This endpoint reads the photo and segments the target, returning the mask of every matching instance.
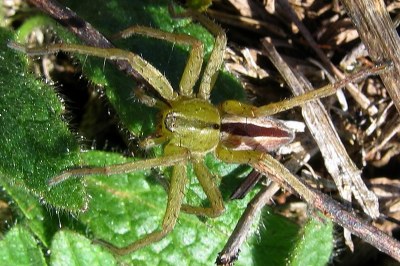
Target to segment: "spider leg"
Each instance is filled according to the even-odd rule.
[[[245,164],[251,164],[259,162],[262,158],[263,152],[262,152],[255,150],[234,150],[228,149],[220,145],[216,148],[215,153],[217,158],[223,161],[228,163]]]
[[[206,17],[196,12],[195,12],[194,18],[198,21],[212,33],[215,37],[214,46],[204,71],[199,90],[199,97],[205,99],[209,99],[211,91],[214,86],[215,82],[217,78],[222,65],[223,61],[224,52],[226,48],[227,40],[226,35],[223,29],[219,26]]]
[[[147,150],[157,145],[160,145],[167,142],[169,140],[168,136],[164,136],[156,137],[151,136],[144,139],[139,142],[139,147],[144,150]]]
[[[183,199],[185,194],[185,190],[187,182],[186,169],[186,162],[180,162],[174,165],[168,195],[168,200],[166,209],[162,224],[161,229],[148,234],[144,236],[140,239],[127,246],[123,247],[117,247],[108,242],[102,241],[96,241],[109,248],[113,252],[118,255],[125,255],[130,253],[152,243],[159,241],[167,235],[175,226],[181,207]]]
[[[127,38],[135,34],[142,35],[171,42],[173,43],[177,43],[191,46],[188,59],[183,73],[180,82],[179,87],[181,95],[187,97],[193,97],[193,88],[199,77],[201,70],[203,62],[203,55],[204,51],[203,43],[199,40],[195,38],[185,34],[181,34],[165,32],[164,31],[148,27],[140,26],[134,26],[126,29],[118,33],[112,37],[113,39],[122,38]]]
[[[335,83],[327,85],[323,87],[286,100],[266,105],[260,107],[256,107],[233,100],[229,100],[222,103],[220,107],[224,113],[234,114],[246,117],[259,117],[272,115],[281,112],[317,99],[329,96],[345,86],[349,83],[355,82],[368,76],[378,74],[387,69],[388,64],[378,64],[370,68],[363,69],[352,75],[350,75],[343,79]]]
[[[9,42],[7,47],[32,55],[42,55],[56,53],[61,51],[66,52],[74,52],[80,54],[89,55],[112,60],[124,60],[128,62],[162,97],[168,101],[173,101],[178,98],[178,94],[174,92],[172,86],[164,75],[152,65],[139,56],[131,52],[125,50],[114,48],[102,48],[73,44],[56,44],[35,48],[29,48],[14,42]]]
[[[247,164],[251,166],[259,172],[269,177],[270,175],[274,176],[285,177],[281,180],[289,180],[288,184],[291,184],[301,196],[305,198],[307,202],[309,203],[312,202],[307,200],[310,200],[309,193],[300,180],[298,179],[288,170],[268,153],[264,153],[260,151],[246,150],[231,150],[219,145],[216,150],[216,156],[221,160],[228,163]],[[272,180],[276,181],[275,179]]]
[[[189,152],[181,152],[166,156],[150,159],[113,165],[101,167],[87,167],[71,169],[64,171],[60,174],[54,177],[48,181],[49,186],[53,186],[65,181],[72,177],[84,176],[93,175],[105,175],[109,176],[117,174],[129,173],[135,171],[147,169],[155,167],[165,166],[169,166],[177,164],[188,160],[189,156]]]
[[[187,213],[204,216],[211,217],[219,217],[224,210],[224,205],[221,193],[214,180],[213,181],[213,177],[209,171],[205,166],[203,162],[194,162],[193,164],[194,170],[199,181],[210,203],[211,207],[205,207],[193,206],[185,204],[182,205],[181,210]]]
[[[180,13],[176,13],[171,4],[169,7],[170,12],[173,17],[191,17],[198,21],[201,24],[210,32],[214,35],[215,39],[214,46],[207,64],[204,70],[203,76],[200,85],[198,97],[207,100],[209,99],[212,88],[213,88],[223,62],[224,52],[226,48],[227,40],[226,35],[223,29],[218,25],[205,16],[194,10],[188,10],[185,12]]]
[[[153,107],[158,109],[161,110],[168,108],[168,105],[159,99],[156,98],[148,95],[145,92],[143,86],[138,86],[140,87],[135,88],[133,92],[134,92],[135,97],[143,104],[149,107]]]

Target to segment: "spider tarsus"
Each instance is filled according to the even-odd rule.
[[[99,172],[97,168],[93,171],[91,171],[89,166],[85,166],[80,168],[70,169],[65,170],[60,174],[48,180],[48,186],[51,187],[55,186],[67,180],[72,177],[78,177],[84,175],[89,175],[97,173],[101,174],[102,173],[107,175],[107,171],[106,167],[102,172]],[[84,168],[87,168],[86,172],[85,172]]]
[[[71,173],[67,171],[64,171],[64,172],[57,176],[49,180],[48,181],[48,185],[49,187],[53,187],[65,181],[71,177],[72,177]]]
[[[9,41],[7,44],[8,47],[14,50],[24,53],[26,53],[26,47],[20,44],[13,41]]]
[[[371,67],[367,68],[363,71],[360,71],[361,75],[360,79],[361,78],[363,78],[365,76],[378,75],[383,73],[393,68],[393,62],[390,60],[385,60],[376,63]]]

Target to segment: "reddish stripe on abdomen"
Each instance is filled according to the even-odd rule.
[[[222,123],[221,126],[220,131],[229,133],[229,134],[246,137],[268,137],[287,138],[291,136],[290,132],[281,129],[277,127],[264,127],[260,126],[250,123]]]

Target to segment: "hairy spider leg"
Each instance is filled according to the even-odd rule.
[[[212,217],[216,217],[220,216],[225,209],[223,199],[220,191],[216,183],[213,179],[213,175],[210,172],[206,167],[203,162],[193,162],[193,167],[198,180],[206,195],[210,203],[210,207],[205,207],[195,206],[184,204],[181,206],[181,210],[187,213],[204,216]]]
[[[138,55],[128,51],[116,48],[103,48],[74,44],[57,44],[47,45],[43,47],[39,47],[29,48],[14,42],[9,42],[7,47],[20,51],[29,55],[43,55],[56,53],[61,51],[66,52],[70,52],[113,60],[126,60],[160,95],[168,101],[178,100],[178,94],[173,89],[166,77],[158,70],[148,62]]]
[[[210,93],[213,88],[223,62],[223,58],[227,43],[227,38],[224,30],[218,25],[205,16],[195,11],[191,10],[187,10],[181,13],[176,13],[171,4],[169,8],[171,15],[177,18],[188,17],[192,18],[196,20],[201,24],[210,32],[214,35],[215,39],[214,45],[208,62],[204,70],[199,89],[198,97],[207,101],[210,97]]]
[[[228,149],[221,145],[217,145],[219,146],[216,149],[216,156],[221,160],[228,163],[243,164],[250,164],[257,163],[262,157],[263,152],[255,150],[234,150]]]
[[[167,41],[172,43],[176,43],[190,46],[190,49],[188,57],[180,82],[179,87],[180,95],[185,97],[192,98],[193,96],[193,88],[198,79],[199,78],[203,62],[204,52],[204,48],[203,43],[199,40],[191,36],[184,34],[171,33],[167,32],[161,30],[143,26],[132,26],[112,36],[112,39],[127,38],[135,34],[150,37]]]
[[[97,241],[108,248],[117,255],[125,255],[141,248],[147,245],[160,240],[174,228],[179,214],[185,192],[187,182],[186,169],[186,165],[190,155],[186,149],[182,149],[178,147],[167,145],[164,151],[164,156],[157,158],[144,160],[109,166],[72,169],[63,172],[49,181],[49,185],[52,186],[64,181],[71,177],[77,176],[100,175],[104,175],[108,176],[148,169],[153,167],[170,166],[174,166],[170,182],[170,186],[168,194],[167,206],[161,226],[161,229],[145,235],[138,240],[127,246],[123,247],[117,247],[112,244],[102,240]]]
[[[387,70],[387,68],[391,64],[384,63],[378,64],[370,68],[366,68],[337,82],[289,99],[259,107],[257,107],[232,100],[226,101],[220,105],[223,115],[230,114],[242,117],[249,117],[253,118],[266,116],[281,112],[303,104],[313,100],[328,96],[333,94],[339,89],[343,87],[348,83],[353,82],[371,75],[375,75]],[[299,181],[284,167],[269,154],[254,150],[234,150],[225,148],[223,145],[219,144],[215,151],[216,156],[221,160],[229,163],[248,164],[252,166],[256,169],[263,169],[262,173],[268,173],[274,176],[283,176],[288,178],[290,184],[296,187],[297,193],[309,203],[312,203],[312,196],[307,188]],[[265,166],[271,166],[267,171]]]
[[[265,105],[260,107],[256,107],[251,105],[232,100],[229,100],[222,103],[220,107],[223,112],[244,117],[256,117],[269,116],[292,108],[320,98],[326,97],[331,95],[348,84],[359,80],[371,75],[376,75],[385,71],[391,65],[387,63],[381,63],[369,68],[365,68],[351,75],[350,75],[339,81],[325,86],[315,90],[307,92],[301,95],[297,96],[278,102]]]
[[[300,190],[296,192],[303,197],[306,201],[310,203],[311,198],[308,193],[308,189],[285,167],[275,159],[269,154],[254,150],[231,150],[227,149],[220,145],[216,150],[217,157],[225,162],[231,163],[242,164],[248,164],[257,170],[264,169],[259,173],[270,174],[274,176],[279,176],[288,177],[287,184],[297,184]]]
[[[110,243],[103,240],[97,240],[95,241],[105,246],[116,254],[122,256],[128,254],[155,242],[159,241],[172,231],[175,226],[185,194],[186,186],[188,180],[186,174],[186,161],[179,161],[174,165],[170,182],[167,205],[163,220],[161,225],[161,229],[152,232],[143,236],[138,240],[124,247],[118,247]],[[174,154],[179,153],[185,154],[185,150],[181,151],[171,150],[167,149],[166,154],[166,159]],[[142,161],[137,162],[141,163]]]
[[[189,55],[180,83],[180,91],[182,96],[192,97],[193,88],[200,74],[203,60],[203,44],[195,38],[184,34],[178,34],[165,32],[160,30],[142,26],[134,26],[124,30],[113,36],[113,39],[122,38],[127,38],[134,34],[138,34],[164,40],[175,43],[185,44],[189,44],[191,48]],[[200,84],[199,92],[197,97],[207,100],[209,99],[211,91],[213,88],[223,62],[223,57],[227,42],[226,34],[222,28],[203,15],[193,10],[187,10],[186,12],[176,13],[173,7],[171,5],[169,11],[173,17],[180,18],[189,17],[195,19],[214,35],[215,39],[212,52],[204,71]]]
[[[177,163],[188,160],[190,156],[186,150],[184,150],[179,153],[167,155],[161,157],[126,163],[110,165],[111,166],[95,167],[86,167],[70,169],[64,171],[60,174],[54,177],[48,181],[49,186],[54,186],[69,179],[73,177],[79,177],[93,175],[103,175],[108,176],[133,172],[135,171],[148,169],[156,167],[171,166]]]

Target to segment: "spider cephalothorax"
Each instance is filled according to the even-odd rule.
[[[171,103],[171,108],[164,111],[163,112],[161,124],[162,124],[162,135],[166,137],[168,141],[168,145],[173,145],[188,149],[193,156],[202,157],[207,153],[214,150],[218,145],[220,136],[219,131],[221,123],[221,120],[219,112],[217,108],[207,101],[199,98],[193,98],[191,99],[184,99]]]

